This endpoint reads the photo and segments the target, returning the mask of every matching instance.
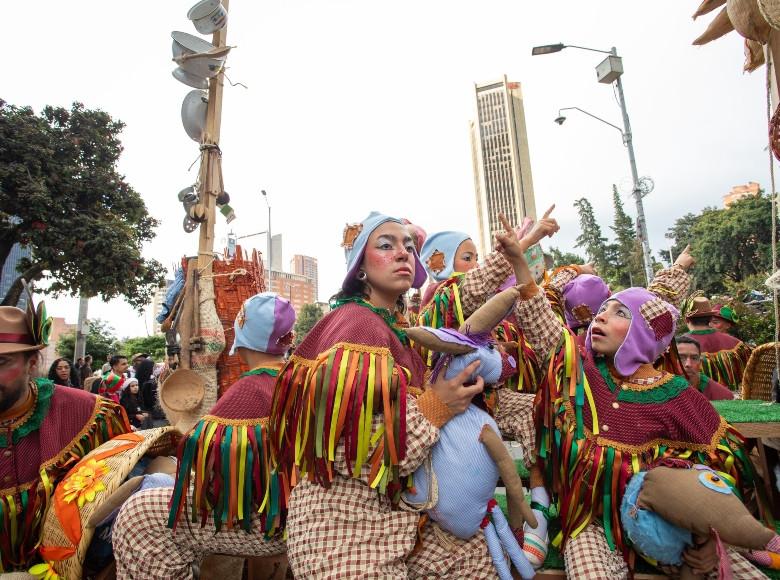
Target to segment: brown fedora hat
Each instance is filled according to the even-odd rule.
[[[694,298],[691,303],[690,309],[688,311],[685,316],[688,319],[700,317],[707,317],[713,315],[713,310],[710,301],[705,297],[700,296]]]
[[[18,308],[9,306],[0,306],[0,354],[6,354],[26,352],[40,350],[46,347],[46,344],[36,344],[36,341],[31,331],[28,316],[24,311]]]

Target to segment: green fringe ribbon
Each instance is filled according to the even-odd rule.
[[[252,513],[260,513],[262,530],[268,539],[283,527],[286,511],[286,500],[280,492],[285,486],[279,479],[278,474],[272,473],[269,465],[267,424],[263,419],[243,422],[226,420],[213,416],[204,416],[180,443],[178,453],[179,462],[167,525],[175,530],[187,500],[187,494],[192,481],[191,521],[204,527],[211,514],[217,531],[224,526],[230,529],[237,525],[249,533],[252,528]]]
[[[750,347],[741,341],[737,346],[729,350],[724,350],[713,353],[702,353],[702,372],[715,381],[720,383],[726,386],[733,391],[738,390],[740,387],[745,368],[752,352]]]
[[[292,480],[296,467],[302,477],[328,488],[333,478],[337,446],[343,441],[347,470],[353,478],[365,480],[373,488],[397,502],[407,482],[399,475],[399,463],[405,457],[406,441],[406,402],[408,371],[396,364],[388,349],[340,342],[313,361],[293,357],[282,370],[277,381],[270,418],[272,466]]]

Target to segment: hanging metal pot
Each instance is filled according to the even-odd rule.
[[[182,104],[181,114],[183,127],[188,136],[195,141],[201,143],[205,131],[208,103],[208,92],[200,90],[193,90],[187,94]]]

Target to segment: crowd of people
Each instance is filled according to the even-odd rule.
[[[341,287],[331,300],[331,309],[293,350],[295,312],[285,298],[266,292],[247,299],[235,321],[232,350],[249,369],[181,439],[175,484],[134,493],[122,506],[111,531],[118,579],[193,578],[204,555],[286,556],[296,578],[508,578],[507,554],[525,579],[544,563],[550,544],[561,550],[569,578],[629,578],[643,559],[665,573],[707,577],[764,578],[756,565],[780,561],[780,539],[773,531],[756,545],[723,546],[716,523],[701,525],[706,509],[672,518],[675,533],[643,534],[646,528],[669,530],[673,495],[645,499],[641,481],[664,482],[682,469],[701,474],[702,487],[688,490],[691,505],[705,505],[710,492],[733,494],[752,509],[760,479],[742,437],[708,401],[735,398],[751,348],[727,333],[737,321],[729,307],[696,297],[684,313],[687,332],[677,337],[678,310],[689,295],[694,258],[686,248],[671,267],[657,272],[647,287],[613,291],[591,265],[560,264],[548,273],[529,264],[532,250],[560,229],[550,210],[537,222],[516,229],[503,218],[493,252],[480,261],[469,234],[447,231],[428,236],[421,226],[375,212],[343,231],[347,266]],[[48,379],[35,379],[36,352],[46,340],[35,333],[34,313],[0,306],[0,332],[13,338],[0,343],[0,468],[0,504],[20,533],[0,535],[1,572],[25,568],[35,561],[41,511],[68,464],[51,459],[52,445],[43,450],[45,418],[37,431],[21,428],[28,413],[57,416],[67,404],[98,408],[111,436],[152,426],[158,404],[155,363],[146,355],[114,355],[94,378],[89,357],[73,366],[63,358],[52,363]],[[486,419],[476,427],[491,429],[521,450],[531,503],[503,529],[494,504],[480,505],[468,492],[447,496],[445,461],[456,462],[466,483],[486,476],[470,468],[468,456],[450,456],[473,426],[463,421],[475,406]],[[498,304],[508,304],[491,334],[470,335],[470,325]],[[59,434],[56,456],[81,456],[102,442],[98,437],[76,452],[64,444],[70,431]],[[476,510],[485,521],[475,533],[460,534],[457,520]],[[439,337],[424,346],[409,338],[418,325]],[[95,429],[95,413],[70,421],[75,431]],[[37,491],[38,503],[14,501],[21,489]],[[445,500],[463,508],[454,515],[436,509]],[[424,480],[431,497],[421,503],[416,495]],[[19,464],[31,460],[38,468],[20,476]]]

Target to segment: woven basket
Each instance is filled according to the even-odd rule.
[[[775,346],[779,344],[774,342],[758,346],[752,353],[746,366],[742,381],[742,399],[754,399],[768,401],[772,401],[772,374],[775,368],[776,363],[775,354]]]
[[[180,435],[173,427],[162,427],[129,433],[110,440],[88,454],[72,467],[63,480],[59,482],[46,515],[42,531],[40,549],[43,556],[61,577],[68,580],[82,578],[83,561],[95,531],[88,523],[93,513],[123,482],[132,469],[143,456],[173,455]],[[105,488],[96,492],[93,501],[86,499],[81,507],[77,507],[78,499],[67,502],[60,501],[66,483],[84,473],[90,460],[103,457],[102,475],[97,478]],[[64,553],[75,548],[75,553],[61,559],[49,557],[59,551]],[[80,533],[80,539],[75,546],[71,539],[74,529]],[[64,524],[71,530],[70,535],[66,532]],[[69,516],[78,516],[78,523]]]
[[[252,250],[252,255],[249,259],[241,247],[237,245],[234,257],[214,261],[212,265],[214,275],[221,274],[213,278],[217,314],[224,330],[226,347],[222,352],[217,362],[219,391],[220,396],[236,381],[240,378],[241,373],[250,370],[242,364],[238,355],[228,355],[234,340],[234,321],[244,301],[258,293],[266,290],[263,264],[256,250]],[[227,276],[237,271],[246,272]]]
[[[780,31],[780,4],[775,0],[758,0],[758,7],[762,15],[768,24],[773,28]]]
[[[739,34],[748,39],[754,40],[763,43],[767,42],[771,30],[769,25],[759,9],[757,0],[728,0],[727,5],[727,13],[732,24]]]

